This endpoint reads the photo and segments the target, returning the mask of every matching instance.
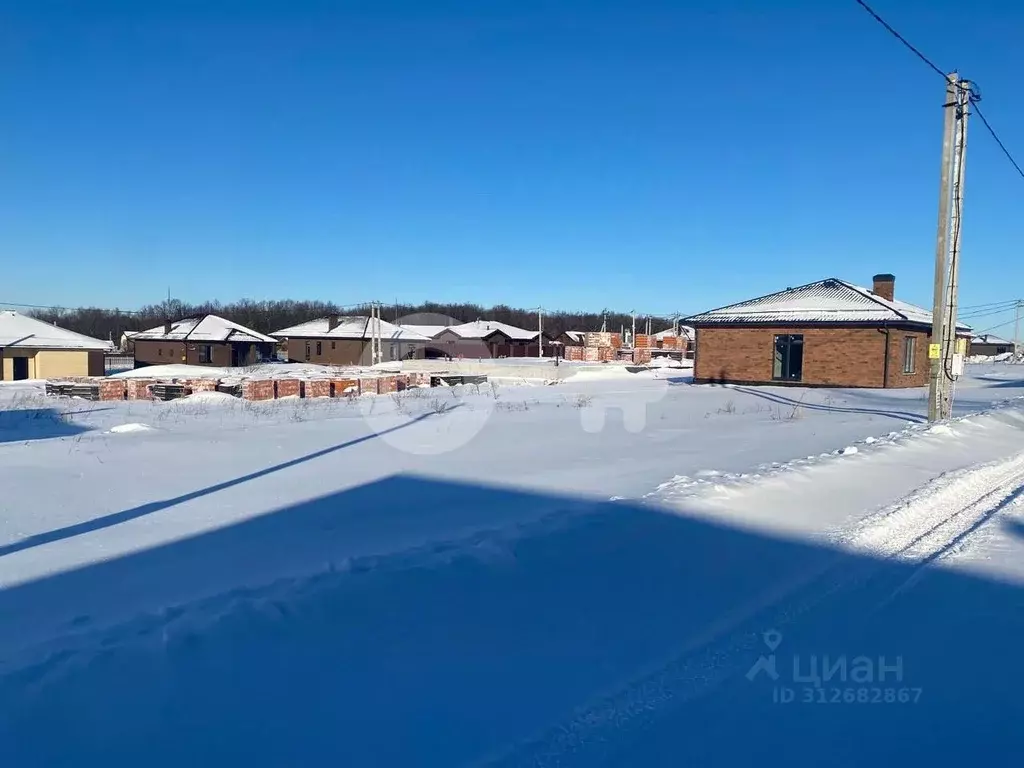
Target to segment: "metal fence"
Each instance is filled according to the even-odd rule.
[[[104,359],[105,374],[108,375],[133,369],[135,361],[133,355],[107,355]]]

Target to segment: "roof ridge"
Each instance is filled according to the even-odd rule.
[[[868,298],[886,309],[895,313],[904,320],[909,320],[906,314],[898,309],[895,305],[895,300],[891,301],[885,300],[867,289],[852,283],[835,278],[840,283],[859,294]]]

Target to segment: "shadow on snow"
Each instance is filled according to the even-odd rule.
[[[678,766],[1006,764],[1019,749],[1022,671],[1018,647],[1024,624],[1024,590],[938,568],[902,591],[915,567],[726,527],[642,505],[598,502],[397,476],[190,538],[0,591],[0,641],[7,644],[61,632],[71,637],[49,657],[0,676],[0,763],[7,765],[340,765],[353,766],[466,765]],[[902,669],[865,682],[833,677],[820,688],[793,677],[859,657]],[[746,679],[758,659],[771,653],[761,633],[779,631],[773,672]],[[89,617],[106,603],[140,617],[110,628]],[[783,688],[794,692],[791,704],[772,701]]]
[[[69,422],[66,417],[74,414],[74,412],[63,412],[53,408],[13,408],[0,411],[0,444],[7,442],[20,442],[74,436],[88,431],[85,427]]]
[[[110,527],[141,517],[248,482],[374,439],[381,435],[400,430],[435,414],[426,413],[395,426],[316,451],[254,472],[179,496],[145,504],[136,507],[31,536],[13,543],[0,546],[0,557],[35,547]],[[461,406],[455,405],[445,411],[450,412]]]

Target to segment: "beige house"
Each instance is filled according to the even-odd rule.
[[[52,378],[71,376],[104,375],[104,353],[113,350],[110,343],[79,334],[15,312],[0,310],[0,381]]]

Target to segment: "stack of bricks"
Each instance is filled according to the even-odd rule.
[[[371,394],[379,394],[379,378],[360,378],[358,382],[360,395]]]
[[[219,380],[215,379],[191,379],[182,381],[185,387],[189,389],[191,393],[202,392],[209,392],[216,391]]]
[[[150,379],[139,379],[133,378],[127,380],[127,400],[151,400],[153,397],[150,387],[155,381]]]
[[[646,364],[651,362],[652,356],[650,348],[635,348],[632,353],[632,360],[634,364]]]
[[[391,394],[398,391],[398,376],[385,376],[378,379],[378,394]]]
[[[359,381],[355,379],[333,379],[331,383],[333,397],[347,397],[359,395]]]
[[[585,348],[580,346],[566,346],[564,350],[564,356],[566,360],[575,361],[580,361],[584,360]]]
[[[295,397],[302,397],[302,382],[296,379],[281,379],[276,382],[276,398]]]
[[[275,399],[275,382],[272,380],[247,380],[242,382],[242,399],[258,401]]]
[[[315,379],[305,382],[304,388],[306,398],[314,398],[331,397],[332,383],[329,379]]]
[[[126,399],[126,381],[123,379],[101,379],[97,381],[99,400],[103,401],[122,400]]]
[[[597,349],[598,355],[598,360],[601,362],[608,362],[616,360],[618,356],[618,347],[601,347]]]
[[[585,337],[585,346],[598,348],[609,347],[616,349],[622,347],[622,336],[620,333],[604,332],[586,332]]]
[[[655,339],[652,335],[636,334],[633,346],[634,349],[648,349],[654,346]]]

